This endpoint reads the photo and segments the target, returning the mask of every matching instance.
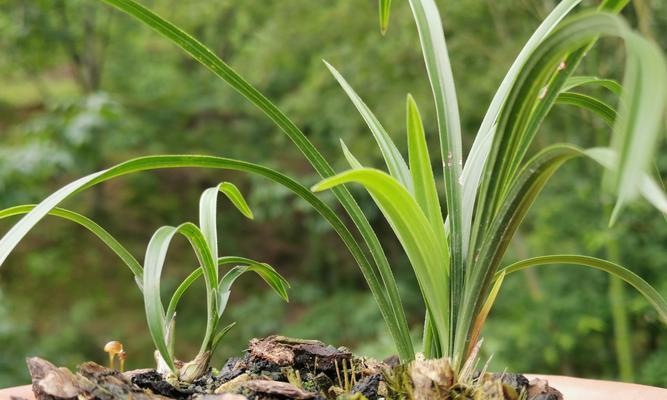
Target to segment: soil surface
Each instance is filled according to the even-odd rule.
[[[251,340],[247,351],[242,357],[230,358],[219,371],[211,369],[203,376],[192,383],[169,382],[154,369],[135,370],[123,373],[89,362],[80,365],[76,373],[57,367],[44,359],[32,358],[27,360],[36,399],[52,400],[59,399],[123,399],[142,400],[146,399],[257,400],[334,400],[361,400],[400,399],[429,400],[433,399],[452,400],[562,400],[562,395],[541,379],[530,381],[520,374],[464,373],[457,377],[446,360],[419,360],[400,366],[395,358],[382,361],[357,357],[344,347],[336,348],[317,341],[271,336],[266,338]]]

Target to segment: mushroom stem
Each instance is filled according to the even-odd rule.
[[[126,353],[124,350],[119,353],[119,368],[120,372],[124,372],[125,366],[125,361],[127,357]]]
[[[110,369],[114,369],[114,365],[115,353],[111,353],[110,351],[109,356],[109,367]]]

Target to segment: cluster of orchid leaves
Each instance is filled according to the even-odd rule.
[[[142,285],[146,315],[149,329],[158,353],[157,357],[159,367],[164,362],[170,371],[183,381],[190,382],[205,373],[211,356],[226,333],[233,327],[234,322],[218,330],[219,322],[227,306],[232,286],[236,279],[246,272],[256,272],[283,300],[288,301],[287,289],[290,284],[268,264],[237,256],[218,256],[217,200],[219,192],[224,194],[230,201],[245,217],[252,219],[253,215],[244,198],[236,186],[228,182],[224,182],[215,187],[209,188],[202,193],[199,204],[199,225],[189,222],[176,226],[162,226],[154,233],[147,247],[144,263]],[[207,317],[206,331],[198,354],[194,359],[177,370],[174,361],[173,340],[177,305],[184,293],[200,277],[204,278],[206,289]],[[177,235],[181,235],[187,239],[196,255],[199,265],[177,288],[173,294],[166,312],[162,303],[160,285],[162,271],[171,241]],[[220,278],[219,266],[235,265]]]
[[[223,193],[245,217],[252,219],[253,215],[246,201],[236,186],[229,182],[224,182],[201,193],[199,205],[199,225],[187,222],[177,226],[163,226],[156,230],[147,247],[143,268],[131,253],[107,231],[89,218],[70,210],[59,208],[50,209],[49,214],[74,222],[86,228],[100,239],[117,254],[133,274],[136,282],[143,295],[148,327],[155,346],[158,369],[165,374],[172,374],[180,380],[190,382],[202,375],[208,367],[210,358],[223,337],[236,323],[232,323],[219,329],[220,320],[226,308],[233,283],[246,272],[256,272],[283,300],[288,301],[288,283],[271,265],[240,256],[218,256],[217,193]],[[204,277],[206,289],[207,321],[205,335],[196,358],[177,369],[174,356],[174,347],[176,312],[179,301],[193,283]],[[196,255],[199,266],[185,278],[172,294],[166,312],[161,297],[161,277],[170,243],[177,234],[187,239]],[[23,205],[0,210],[0,219],[31,212],[40,205]],[[220,278],[220,267],[232,265]]]
[[[260,175],[287,188],[308,202],[329,222],[351,252],[371,290],[401,359],[407,362],[415,357],[409,326],[390,264],[377,236],[345,184],[358,182],[368,190],[401,242],[415,272],[426,307],[423,348],[427,357],[451,357],[457,370],[476,347],[478,336],[505,276],[515,271],[544,264],[570,264],[596,268],[621,278],[640,291],[656,309],[662,320],[667,320],[667,303],[655,289],[627,268],[598,258],[575,255],[553,255],[527,259],[503,268],[504,252],[533,202],[558,168],[571,159],[585,157],[605,168],[604,189],[616,192],[618,200],[611,220],[616,219],[623,206],[641,195],[663,213],[667,213],[667,198],[658,182],[647,172],[664,122],[667,87],[667,69],[661,50],[632,30],[618,14],[629,0],[604,0],[598,9],[575,12],[581,0],[562,0],[537,28],[507,72],[489,106],[465,161],[456,93],[440,14],[434,0],[407,0],[412,8],[435,106],[443,177],[434,174],[421,119],[415,100],[408,96],[406,109],[408,152],[407,162],[383,126],[339,72],[327,65],[367,124],[386,162],[387,172],[363,166],[343,144],[343,152],[352,169],[338,174],[296,125],[268,99],[201,42],[133,0],[102,0],[135,18],[162,35],[193,57],[264,113],[293,142],[323,179],[313,190],[331,190],[353,224],[349,228],[338,214],[300,183],[269,167],[233,159],[211,156],[167,155],[134,159],[80,179],[58,190],[37,206],[22,206],[0,211],[0,217],[27,213],[0,241],[0,264],[35,224],[48,214],[69,219],[91,230],[122,258],[136,276],[142,269],[119,243],[88,218],[56,206],[68,197],[115,177],[147,170],[190,167],[228,169]],[[610,146],[585,149],[566,143],[552,145],[533,154],[531,146],[549,112],[557,105],[573,106],[595,113],[612,127]],[[220,304],[220,287],[206,226],[183,225],[177,228],[164,228],[156,233],[154,249],[158,254],[176,232],[187,235],[203,265],[196,272],[205,276],[210,297],[209,321],[217,316],[210,311]],[[583,57],[600,37],[622,38],[627,54],[624,81],[574,75]],[[169,307],[166,313],[155,303],[152,312],[157,316],[151,331],[155,340],[169,335]],[[603,86],[618,96],[617,106],[577,90],[592,85]],[[388,30],[390,0],[379,0],[381,33]],[[167,344],[155,342],[166,361],[170,354]],[[215,335],[207,330],[205,343],[215,345]],[[159,276],[160,254],[150,268]],[[438,193],[436,179],[444,179],[444,193]]]
[[[352,169],[321,181],[312,189],[319,191],[352,182],[363,185],[373,198],[401,242],[415,272],[427,308],[423,346],[426,356],[450,356],[458,366],[474,349],[485,319],[506,274],[516,270],[516,266],[574,263],[604,270],[622,278],[637,288],[656,308],[663,320],[667,320],[667,304],[657,291],[629,270],[605,261],[582,256],[563,255],[534,258],[504,269],[500,267],[506,248],[533,201],[557,169],[567,161],[579,157],[588,157],[608,170],[608,186],[617,189],[618,201],[611,219],[615,219],[625,203],[640,194],[663,212],[667,212],[667,202],[659,184],[646,173],[664,119],[667,84],[667,72],[663,56],[657,47],[631,30],[616,14],[628,2],[606,1],[596,10],[565,18],[580,1],[562,1],[536,31],[517,58],[495,96],[482,123],[465,165],[462,154],[462,141],[456,94],[441,21],[435,2],[410,0],[421,42],[427,73],[433,93],[440,137],[447,217],[445,224],[421,119],[415,101],[408,95],[407,116],[408,163],[382,125],[342,76],[331,66],[327,65],[366,122],[384,159],[387,171],[363,167],[343,143],[343,152]],[[594,113],[611,126],[613,133],[611,148],[582,149],[567,143],[552,145],[531,157],[526,155],[547,114],[557,104],[576,106]],[[614,80],[572,75],[586,52],[601,35],[623,38],[627,49],[626,73],[622,85]],[[618,107],[613,107],[603,100],[574,90],[587,85],[601,85],[620,97]],[[381,0],[381,24],[387,24],[389,2]]]
[[[233,283],[246,272],[256,272],[283,300],[288,301],[287,291],[289,284],[271,265],[244,257],[234,256],[218,256],[218,241],[216,212],[218,193],[223,193],[245,217],[252,219],[253,215],[247,203],[236,186],[229,182],[224,182],[203,192],[199,204],[199,225],[187,222],[177,226],[162,226],[154,233],[147,247],[143,267],[131,253],[106,230],[90,219],[76,212],[61,208],[50,209],[49,214],[74,222],[84,227],[101,239],[108,247],[116,253],[134,275],[135,280],[143,295],[148,327],[157,351],[158,368],[164,365],[163,373],[171,372],[182,381],[192,381],[205,372],[212,354],[224,336],[236,323],[230,324],[218,330],[218,325],[227,305]],[[207,323],[205,334],[198,354],[192,361],[177,369],[174,362],[174,348],[176,309],[181,298],[194,282],[203,276],[206,286]],[[166,312],[162,303],[160,285],[162,272],[170,242],[178,233],[186,238],[194,251],[200,265],[181,282],[172,295]],[[24,205],[0,210],[0,219],[30,212],[40,206]],[[219,279],[219,266],[234,265]]]

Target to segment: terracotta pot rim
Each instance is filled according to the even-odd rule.
[[[638,384],[613,381],[590,379],[566,376],[523,373],[529,379],[539,378],[547,380],[551,386],[562,392],[565,400],[606,400],[611,399],[634,400],[667,400],[667,389],[657,387]]]

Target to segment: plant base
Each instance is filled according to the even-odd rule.
[[[33,382],[32,388],[36,399],[71,399],[75,398],[124,399],[142,400],[147,399],[273,400],[285,399],[346,400],[412,399],[417,400],[443,399],[474,400],[562,400],[561,393],[550,387],[545,380],[536,379],[529,383],[526,377],[516,374],[475,374],[466,381],[458,380],[446,360],[419,360],[406,365],[397,365],[395,358],[384,361],[355,357],[345,347],[336,348],[317,341],[271,336],[264,339],[250,340],[248,352],[242,357],[229,359],[220,371],[210,370],[196,382],[172,385],[152,368],[121,373],[90,362],[80,365],[75,373],[38,358],[27,359]]]

